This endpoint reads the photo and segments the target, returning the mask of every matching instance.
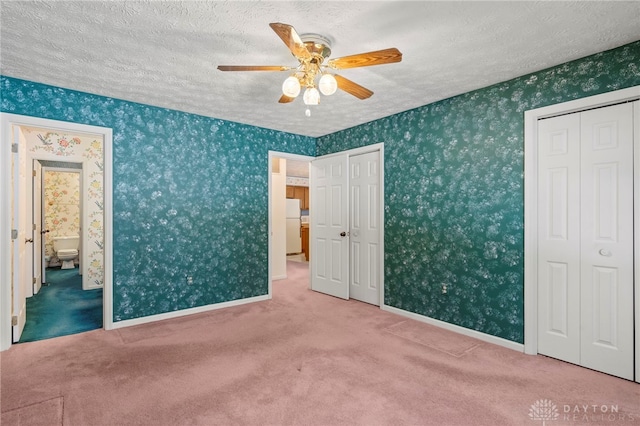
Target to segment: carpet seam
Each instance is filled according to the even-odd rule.
[[[20,410],[38,405],[43,404],[43,403],[59,399],[63,400],[62,401],[62,412],[64,415],[64,396],[57,396],[59,397],[54,397],[43,400],[29,404],[20,406],[6,411],[1,411],[0,413],[3,414],[7,414],[15,411]]]

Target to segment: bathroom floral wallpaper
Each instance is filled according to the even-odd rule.
[[[114,266],[114,317],[116,321],[266,294],[268,285],[267,214],[268,150],[316,156],[380,142],[385,142],[385,304],[518,342],[523,342],[523,116],[524,110],[640,84],[640,41],[626,46],[316,139],[58,88],[8,77],[0,77],[0,107],[2,111],[113,128]],[[443,296],[440,284],[449,283],[448,293]]]
[[[380,142],[385,142],[385,303],[391,306],[514,341],[523,343],[524,203],[523,159],[524,143],[524,111],[640,84],[640,41],[629,45],[412,110],[320,138],[317,145],[318,156]],[[447,294],[442,294],[442,284],[447,284]]]
[[[53,249],[53,238],[61,236],[80,236],[80,174],[71,172],[45,171],[44,176],[44,218],[45,226],[50,232],[45,235],[45,255],[54,257],[55,253]]]
[[[79,158],[83,159],[83,166],[87,170],[82,170],[83,176],[82,186],[86,195],[81,206],[87,221],[82,232],[87,235],[75,234],[81,236],[83,242],[81,248],[84,253],[83,276],[83,286],[88,289],[102,287],[104,283],[104,216],[103,207],[104,203],[103,184],[103,142],[90,135],[73,135],[58,131],[26,127],[22,126],[23,132],[26,142],[28,151],[37,154],[53,155],[63,161],[72,161]],[[64,231],[59,228],[68,226],[69,221],[53,224],[48,227],[51,231],[47,238],[47,249],[49,249],[50,236],[57,235]],[[45,205],[45,212],[49,213]]]

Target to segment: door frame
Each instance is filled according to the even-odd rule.
[[[274,151],[268,151],[268,216],[268,248],[269,252],[268,257],[268,298],[272,299],[272,272],[271,268],[272,250],[272,234],[271,225],[272,213],[271,209],[272,203],[272,189],[271,170],[273,158],[279,158],[310,162],[318,158],[342,155],[348,156],[365,154],[371,152],[379,151],[380,176],[379,189],[379,205],[380,235],[379,260],[378,272],[380,279],[380,300],[379,307],[382,309],[385,305],[384,300],[384,285],[385,281],[384,270],[384,231],[385,227],[384,212],[385,203],[384,192],[384,144],[383,142],[317,157]],[[309,263],[309,276],[311,277],[312,262]],[[313,216],[313,209],[308,213]],[[313,254],[310,246],[310,256]],[[311,288],[311,281],[309,281],[309,288]]]
[[[537,209],[538,175],[537,166],[538,162],[537,129],[538,120],[551,117],[640,99],[640,86],[633,87],[539,108],[525,111],[524,116],[524,304],[524,353],[534,355],[538,353],[537,336],[538,303],[537,296],[538,232]],[[640,223],[640,139],[639,108],[635,108],[634,114],[634,223]],[[634,279],[635,351],[635,373],[636,381],[640,382],[640,280],[636,275]],[[634,226],[634,271],[640,271],[640,226]]]
[[[272,164],[274,158],[279,158],[287,160],[304,161],[311,162],[315,157],[297,154],[287,153],[269,150],[268,153],[268,225],[267,229],[268,235],[268,299],[272,299],[272,284],[273,280],[272,273],[273,246],[272,237],[272,196],[273,192],[272,187]],[[278,277],[278,279],[285,279],[286,277]]]
[[[11,212],[12,196],[11,181],[11,144],[13,140],[13,126],[22,126],[44,128],[72,133],[94,134],[103,138],[103,145],[104,237],[104,272],[103,295],[103,328],[109,330],[113,328],[113,248],[113,214],[112,210],[113,200],[112,190],[113,184],[112,168],[113,160],[113,134],[111,128],[88,125],[0,112],[0,272],[0,352],[9,349],[12,343],[11,328],[11,308],[12,300],[11,293],[12,285],[11,280]]]
[[[44,166],[42,168],[42,188],[41,192],[42,202],[42,221],[44,225],[46,217],[46,209],[44,201],[45,197],[45,189],[44,176],[46,172],[54,172],[75,173],[79,175],[80,200],[79,208],[80,230],[79,250],[80,254],[79,261],[79,273],[82,277],[82,286],[83,290],[87,289],[84,279],[86,275],[84,269],[87,264],[85,251],[82,248],[84,244],[85,237],[83,231],[86,227],[89,221],[85,214],[84,206],[86,201],[84,191],[84,181],[89,178],[85,176],[87,167],[85,159],[74,157],[66,157],[65,161],[55,160],[60,162],[81,164],[81,168],[71,168]],[[33,160],[54,161],[49,158],[45,158],[40,156],[33,156]],[[42,256],[44,265],[45,250],[44,237],[43,237],[43,245]]]

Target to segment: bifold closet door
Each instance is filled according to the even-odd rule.
[[[633,343],[633,129],[633,104],[623,104],[539,121],[538,132],[538,246],[538,349],[540,353],[624,378],[633,379],[634,360]]]
[[[633,379],[633,325],[634,321],[633,290],[633,254],[634,250],[633,227],[633,105],[628,103],[589,111],[581,113],[581,251],[581,365],[624,378]]]

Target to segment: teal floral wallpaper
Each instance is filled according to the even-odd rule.
[[[268,290],[268,247],[267,232],[268,210],[268,150],[315,156],[315,139],[84,93],[2,76],[0,80],[0,111],[113,128],[113,204],[114,321],[118,321],[266,294]],[[193,277],[193,285],[187,285],[186,276]]]
[[[640,85],[640,41],[622,47],[509,81],[319,138],[317,144],[317,156],[380,142],[385,142],[385,301],[388,305],[521,343],[523,339],[524,206],[523,155],[524,111],[535,108],[632,86]],[[442,294],[442,283],[448,286],[448,294]]]
[[[525,110],[640,84],[640,41],[626,46],[339,132],[315,139],[58,88],[7,77],[0,77],[0,111],[110,127],[114,133],[114,316],[116,321],[259,295],[267,294],[267,153],[269,149],[312,156],[326,154],[380,142],[385,142],[385,304],[518,342],[523,342],[523,115]],[[441,294],[442,283],[448,284],[448,294]],[[186,285],[186,275],[193,276],[193,285]]]

